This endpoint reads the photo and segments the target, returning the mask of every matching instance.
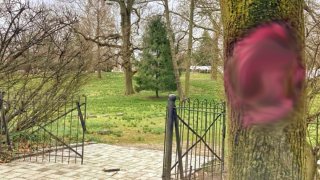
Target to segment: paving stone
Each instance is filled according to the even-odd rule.
[[[7,179],[18,178],[23,174],[19,173],[12,173],[10,174],[3,174],[1,175],[5,178],[3,179],[9,178]]]
[[[38,162],[30,162],[30,158],[26,159],[28,161],[19,160],[6,164],[0,164],[0,168],[1,180],[18,179],[61,179],[65,180],[72,179],[83,179],[87,180],[96,179],[125,180],[140,179],[161,180],[163,152],[161,151],[118,146],[105,144],[93,144],[85,146],[84,165],[76,164],[72,164],[72,159],[70,159],[70,164],[66,158],[63,163],[58,158],[56,164],[52,158],[50,163],[47,159],[42,162],[42,157],[38,157]],[[115,169],[120,168],[120,172],[104,172],[103,169]],[[76,162],[80,162],[79,158]],[[68,153],[68,150],[63,153]],[[36,158],[32,158],[34,161]]]

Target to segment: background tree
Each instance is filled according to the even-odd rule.
[[[220,34],[222,34],[221,31],[215,31],[214,34],[212,42],[212,51],[211,56],[212,54],[211,65],[211,79],[216,80],[217,80],[219,72],[219,67],[223,66],[222,65],[222,60],[219,45]]]
[[[121,47],[122,67],[124,68],[125,80],[125,95],[129,95],[134,94],[133,84],[132,80],[133,76],[132,65],[131,60],[132,52],[131,33],[131,29],[132,25],[131,22],[132,21],[131,17],[132,13],[136,10],[133,6],[135,2],[135,0],[130,0],[126,1],[120,0],[109,0],[117,3],[119,3],[118,4],[120,8],[121,28],[121,35],[122,43]]]
[[[173,24],[177,24],[177,20],[188,23],[189,25],[188,32],[180,30],[187,29],[187,26],[183,27],[173,28],[175,35],[180,31],[179,35],[184,32],[188,34],[188,44],[188,48],[184,43],[184,38],[180,40],[178,57],[183,57],[184,65],[185,70],[186,68],[186,74],[185,91],[187,91],[188,83],[188,63],[189,59],[187,54],[191,51],[189,51],[191,46],[192,50],[192,51],[196,50],[202,40],[201,34],[206,31],[212,36],[213,42],[211,45],[210,56],[212,56],[210,64],[212,69],[211,74],[211,79],[216,80],[218,77],[218,69],[221,68],[222,70],[222,56],[221,52],[222,40],[222,28],[220,12],[220,4],[218,1],[210,0],[198,0],[194,6],[194,8],[191,1],[184,2],[186,1],[180,0],[182,1],[177,2],[178,6],[173,6],[170,12],[172,14],[173,18],[172,17]],[[190,33],[190,25],[192,25],[192,33]],[[192,56],[192,63],[194,63],[194,56]],[[192,46],[189,45],[191,40]],[[187,95],[187,92],[184,93]],[[190,12],[195,11],[192,13]]]
[[[185,83],[185,96],[188,97],[189,97],[190,79],[190,68],[192,56],[192,52],[193,38],[193,22],[194,14],[195,4],[194,0],[191,0],[190,3],[190,13],[189,18],[188,35],[188,42],[187,59],[186,66]]]
[[[98,77],[101,78],[101,71],[110,71],[116,66],[119,55],[116,53],[116,49],[108,44],[100,44],[104,40],[108,40],[108,43],[115,43],[119,37],[116,30],[115,25],[116,24],[112,9],[112,5],[108,4],[103,0],[89,0],[85,1],[77,2],[78,7],[82,11],[77,12],[80,18],[77,24],[76,32],[83,36],[82,38],[88,49],[85,53],[88,64],[88,71],[91,72],[98,71]]]
[[[318,106],[319,102],[320,86],[319,87],[320,73],[319,55],[320,51],[320,23],[319,19],[320,17],[319,13],[320,5],[318,1],[310,0],[305,2],[304,6],[305,12],[305,36],[306,40],[305,55],[307,71],[307,76],[306,105],[307,114],[308,138],[308,144],[312,147],[310,155],[316,157],[313,159],[309,158],[308,168],[311,175],[317,171],[317,161],[320,157],[319,150],[319,142],[313,134],[316,128],[317,118],[316,118],[319,114],[320,107]],[[317,179],[319,176],[319,172],[316,177]]]
[[[214,42],[209,33],[207,32],[209,31],[204,31],[200,40],[199,47],[198,46],[193,55],[194,60],[193,64],[199,66],[209,66],[211,65],[213,56],[212,49]]]
[[[107,3],[103,0],[89,0],[87,6],[90,6],[88,7],[89,13],[89,17],[90,15],[93,17],[88,19],[92,26],[96,28],[95,31],[95,35],[93,36],[97,37],[98,41],[109,34],[115,33],[115,25],[114,18],[110,10],[111,6],[106,4]],[[102,46],[96,43],[95,44],[95,48],[93,49],[96,55],[95,59],[94,68],[94,69],[98,71],[98,77],[101,78],[101,71],[103,70],[107,70],[107,71],[115,65],[114,60],[116,58],[104,58],[103,54],[107,54],[111,56],[114,54],[114,51],[106,46]]]
[[[305,114],[304,110],[305,104],[305,97],[301,96],[299,100],[299,104],[288,118],[286,125],[277,124],[271,127],[257,127],[246,129],[241,128],[239,123],[241,115],[241,109],[229,108],[230,117],[228,121],[229,133],[229,141],[228,145],[229,153],[229,170],[228,168],[229,179],[259,179],[307,179],[306,167],[305,160],[306,156],[305,152],[306,130]],[[287,20],[297,37],[298,45],[301,45],[300,56],[304,57],[303,53],[304,37],[304,25],[303,14],[304,0],[293,0],[269,1],[267,4],[265,1],[257,0],[250,1],[244,0],[239,1],[223,0],[221,2],[224,31],[224,50],[226,62],[230,58],[233,44],[239,38],[245,34],[247,30],[259,24],[273,20]]]
[[[221,67],[223,63],[222,62],[221,46],[222,44],[218,42],[222,42],[222,25],[221,20],[220,3],[219,1],[207,0],[199,0],[198,5],[199,10],[200,8],[199,15],[208,21],[211,27],[210,29],[204,29],[213,33],[212,40],[212,44],[209,46],[212,47],[212,48],[210,53],[212,57],[211,60],[211,79],[216,80],[217,80],[219,72],[219,67]]]
[[[181,99],[185,98],[184,97],[184,95],[180,79],[180,75],[179,70],[176,53],[175,50],[174,36],[172,28],[172,22],[171,24],[169,5],[168,0],[163,0],[165,9],[164,12],[166,21],[166,25],[168,36],[169,41],[170,45],[170,50],[172,58],[173,69],[174,71],[175,79],[177,86],[178,94]]]
[[[320,76],[320,63],[319,59],[320,49],[320,23],[319,19],[320,17],[319,13],[317,13],[320,8],[320,4],[315,1],[307,1],[304,7],[307,12],[305,16],[306,48],[305,47],[306,55],[306,62],[308,71],[307,76],[308,76],[307,83],[307,95],[308,101],[307,105],[309,106],[308,111],[308,121],[314,120],[314,117],[317,116],[320,109],[317,104],[318,98],[320,91],[319,80]]]
[[[103,46],[116,49],[116,55],[121,57],[121,62],[120,64],[124,71],[125,85],[125,95],[129,95],[134,94],[133,83],[133,77],[134,73],[131,60],[134,50],[138,47],[134,47],[132,41],[133,37],[131,32],[134,30],[138,31],[139,27],[140,19],[140,9],[143,5],[148,3],[150,1],[140,1],[130,0],[126,1],[120,0],[106,0],[106,3],[110,5],[115,6],[119,8],[120,29],[120,33],[114,33],[103,36],[88,36],[87,34],[79,32],[83,37],[84,39],[92,41],[96,43],[100,46]],[[131,18],[135,16],[135,19]]]
[[[171,56],[169,40],[168,41],[167,34],[165,24],[161,21],[161,17],[157,16],[151,19],[145,30],[143,42],[143,51],[141,60],[137,63],[138,65],[138,71],[137,75],[135,79],[137,84],[136,89],[137,91],[146,90],[154,90],[156,93],[156,97],[159,97],[159,91],[168,90],[176,90],[175,78],[174,76],[172,64],[172,56]]]

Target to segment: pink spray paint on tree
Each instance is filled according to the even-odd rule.
[[[225,84],[229,100],[233,108],[241,108],[242,115],[241,120],[242,127],[246,128],[255,125],[265,125],[280,121],[289,115],[293,110],[298,98],[301,94],[302,87],[305,76],[305,70],[302,65],[295,39],[290,30],[285,23],[271,22],[260,26],[254,29],[243,38],[235,43],[231,56],[228,60],[225,70]]]

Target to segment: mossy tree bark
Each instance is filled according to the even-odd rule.
[[[295,180],[307,179],[305,156],[306,123],[305,120],[305,104],[304,97],[301,95],[298,105],[288,118],[281,123],[271,125],[268,127],[261,127],[257,126],[247,129],[241,129],[240,124],[241,110],[229,108],[229,120],[228,124],[229,130],[229,148],[228,173],[229,179],[259,180],[290,179],[297,179]],[[297,42],[300,47],[300,54],[303,58],[304,35],[303,0],[221,0],[221,4],[224,30],[224,48],[225,64],[231,55],[233,44],[240,38],[244,36],[247,30],[265,22],[269,22],[275,20],[283,20],[289,23],[292,27],[297,36]]]

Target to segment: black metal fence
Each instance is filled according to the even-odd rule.
[[[10,99],[0,95],[0,155],[7,157],[0,157],[9,161],[14,160],[33,161],[42,162],[46,161],[51,162],[74,163],[83,163],[84,151],[84,139],[86,128],[86,97],[82,96],[77,98],[72,98],[68,100],[50,101],[50,99],[44,99],[35,101],[31,101],[18,99]],[[22,103],[25,107],[22,110],[17,106]],[[16,106],[12,108],[11,103]],[[44,106],[47,108],[39,108]]]
[[[179,102],[178,106],[175,105],[176,97],[175,95],[170,95],[168,102],[164,149],[163,172],[163,179],[222,179],[224,168],[224,159],[225,137],[226,128],[225,123],[225,119],[226,111],[224,102],[208,101],[206,100],[202,101],[196,100],[192,101],[189,99]]]

